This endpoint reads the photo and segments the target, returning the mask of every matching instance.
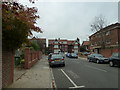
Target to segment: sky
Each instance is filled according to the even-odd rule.
[[[35,4],[32,4],[27,1],[23,0],[20,0],[19,2],[24,5],[26,5],[29,7],[37,7],[38,11],[38,13],[37,13],[40,17],[39,21],[38,19],[37,22],[37,26],[38,26],[42,29],[43,33],[39,33],[33,32],[34,36],[39,38],[43,38],[52,39],[59,38],[64,39],[73,40],[77,39],[77,36],[80,40],[81,45],[83,43],[81,42],[88,40],[89,36],[93,34],[94,32],[91,31],[91,29],[90,25],[93,21],[95,16],[97,16],[101,15],[105,16],[108,25],[113,24],[118,22],[118,2],[108,2],[110,1],[104,2],[106,1],[102,2],[98,1],[99,2],[87,2],[89,1],[84,2],[72,1],[73,0],[60,2],[52,1],[53,2],[47,1],[36,1]]]

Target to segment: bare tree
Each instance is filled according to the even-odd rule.
[[[107,22],[106,18],[102,15],[98,15],[100,16],[96,16],[94,19],[94,20],[90,26],[91,26],[91,31],[98,31],[107,26]]]
[[[107,25],[107,21],[105,17],[106,16],[100,15],[98,17],[97,15],[94,19],[94,20],[90,26],[91,26],[91,31],[95,31],[96,32],[106,27]],[[104,38],[105,32],[103,31],[99,33],[100,38],[101,38],[100,42],[102,43],[98,44],[102,47],[100,48],[105,48],[105,36]]]

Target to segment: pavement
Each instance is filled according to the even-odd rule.
[[[15,79],[13,84],[8,87],[9,88],[53,88],[53,81],[51,69],[49,67],[48,60],[47,62],[47,58],[46,56],[42,56],[44,57],[36,63],[32,68],[20,71],[19,69],[17,73],[17,70],[15,70],[16,74],[15,75]]]
[[[82,57],[78,57],[78,58],[83,60],[87,60],[87,58]]]

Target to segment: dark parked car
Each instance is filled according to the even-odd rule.
[[[68,57],[73,58],[78,58],[78,55],[75,53],[70,53],[70,56]]]
[[[55,65],[60,65],[65,66],[65,62],[64,57],[60,54],[50,54],[48,57],[48,59],[50,67],[54,66]]]
[[[107,57],[106,59],[103,55],[99,54],[91,54],[90,56],[89,54],[87,58],[89,62],[102,63],[108,63],[109,61]]]
[[[82,55],[86,55],[84,56],[90,55],[90,52],[83,52]]]
[[[112,67],[116,65],[120,67],[120,52],[118,53],[113,53],[111,57],[109,59],[109,65]]]
[[[68,53],[67,52],[66,57],[70,57],[70,53]]]

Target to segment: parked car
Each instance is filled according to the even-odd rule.
[[[70,53],[68,53],[67,52],[66,57],[70,57]]]
[[[90,54],[90,56],[89,54],[87,58],[89,62],[102,63],[108,63],[109,61],[107,57],[106,59],[103,55],[99,54]]]
[[[70,56],[68,57],[73,58],[78,58],[78,55],[75,53],[70,53]]]
[[[120,52],[118,53],[113,53],[111,57],[109,59],[109,66],[113,67],[114,66],[116,65],[120,67]]]
[[[90,52],[83,52],[82,55],[86,55],[84,56],[90,55]]]
[[[65,62],[64,57],[60,54],[50,54],[48,57],[48,59],[50,67],[54,66],[55,65],[60,65],[65,66]]]
[[[59,52],[59,54],[61,54],[65,59],[65,54],[63,52]]]
[[[50,59],[53,53],[50,53],[48,56],[48,61]]]

